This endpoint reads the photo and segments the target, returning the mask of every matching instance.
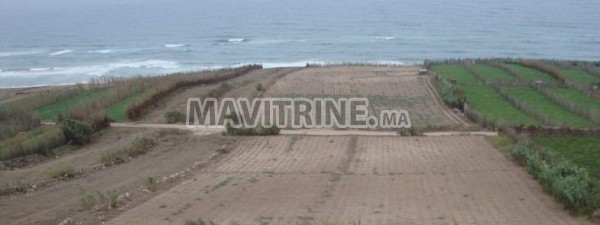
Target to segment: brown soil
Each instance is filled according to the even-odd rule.
[[[413,125],[419,127],[451,128],[468,125],[464,119],[456,115],[443,104],[437,97],[429,76],[418,74],[419,67],[328,67],[318,68],[309,68],[287,75],[281,79],[267,91],[266,95],[274,97],[305,97],[309,98],[322,97],[355,97],[360,98],[364,97],[369,99],[369,114],[379,116],[381,110],[407,110]]]
[[[220,224],[298,224],[307,223],[418,224],[577,224],[582,223],[566,213],[526,172],[493,148],[483,137],[462,136],[451,137],[339,137],[279,136],[280,137],[244,138],[241,144],[221,162],[206,168],[184,182],[111,220],[108,224],[181,224],[185,221],[195,219],[211,220]]]
[[[92,144],[57,159],[23,169],[10,171],[1,171],[0,180],[6,184],[18,182],[38,182],[48,178],[45,173],[55,165],[61,162],[66,162],[78,169],[88,168],[98,164],[101,156],[110,151],[127,146],[137,136],[154,137],[159,144],[151,151],[126,163],[111,167],[104,168],[96,172],[61,182],[19,195],[0,197],[0,216],[3,224],[57,224],[67,218],[71,218],[84,224],[98,224],[103,220],[121,212],[132,206],[150,199],[154,194],[143,191],[147,177],[152,176],[159,178],[168,177],[174,174],[185,177],[186,173],[182,173],[193,167],[200,162],[210,162],[218,149],[228,148],[235,148],[237,140],[219,135],[197,136],[185,131],[152,129],[144,130],[125,128],[109,128]],[[110,190],[116,190],[121,194],[129,193],[130,199],[119,204],[119,208],[108,212],[103,211],[85,210],[81,200],[83,196],[82,190],[93,195],[98,191],[104,193]],[[183,178],[178,178],[158,186],[160,192],[178,182]]]

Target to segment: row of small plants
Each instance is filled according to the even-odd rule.
[[[585,169],[574,164],[559,155],[548,154],[542,147],[534,144],[529,137],[521,134],[517,134],[514,130],[505,129],[507,135],[515,140],[515,144],[510,146],[510,153],[515,160],[527,168],[528,173],[538,181],[544,188],[544,190],[551,194],[559,202],[572,212],[583,215],[590,215],[595,211],[600,209],[600,181],[589,174]]]

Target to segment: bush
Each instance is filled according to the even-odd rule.
[[[66,139],[71,142],[75,144],[82,145],[87,143],[90,141],[90,137],[93,131],[92,126],[86,122],[68,119],[60,125]]]
[[[526,165],[530,174],[539,181],[546,190],[552,193],[556,200],[562,203],[571,211],[583,213],[590,213],[599,208],[600,208],[600,183],[593,180],[585,170],[563,159],[557,160],[545,160],[534,150],[522,144],[515,144],[511,151],[511,155],[518,161]]]
[[[149,176],[146,181],[146,186],[149,191],[154,192],[156,189],[157,185],[157,181],[155,177]]]
[[[73,177],[74,176],[76,172],[74,168],[70,165],[65,163],[62,163],[50,169],[47,173],[47,175],[51,178],[69,177]]]
[[[579,175],[574,175],[562,177],[558,177],[554,181],[552,185],[552,191],[557,200],[561,202],[567,206],[570,210],[579,211],[584,208],[588,207],[588,199],[590,199],[590,180],[587,174],[577,174]]]
[[[182,122],[184,122],[186,121],[186,117],[184,113],[177,111],[171,111],[164,114],[164,116],[167,123],[170,124]]]
[[[436,86],[441,97],[444,102],[448,105],[456,108],[463,109],[463,107],[465,100],[464,92],[457,87],[457,86],[453,84],[449,81],[445,79],[441,78],[436,82]]]
[[[249,128],[245,127],[237,128],[232,127],[229,123],[226,126],[226,133],[229,135],[251,136],[262,136],[273,135],[277,135],[279,134],[281,129],[274,125],[272,126],[258,125],[257,127],[253,128]]]

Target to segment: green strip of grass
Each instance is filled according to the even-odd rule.
[[[470,107],[483,114],[483,116],[493,118],[495,122],[513,125],[535,125],[539,124],[536,120],[528,116],[515,107],[507,100],[498,93],[492,87],[478,86],[464,86],[463,89]]]
[[[483,75],[483,79],[487,81],[497,80],[500,81],[509,81],[514,80],[514,77],[505,71],[499,68],[494,67],[489,65],[481,64],[476,64],[475,66],[474,64],[474,69],[478,72]]]
[[[545,83],[555,83],[557,82],[554,78],[547,74],[543,72],[530,68],[515,64],[510,64],[509,66],[517,73],[521,75],[524,79],[531,81],[541,81]]]
[[[574,103],[583,108],[586,108],[592,110],[596,110],[600,112],[600,102],[593,98],[586,95],[580,91],[578,90],[566,88],[554,88],[550,91],[562,98],[566,99]]]
[[[569,111],[557,105],[550,100],[546,98],[535,90],[531,88],[525,88],[513,87],[511,88],[507,88],[508,93],[513,96],[517,98],[526,105],[534,110],[538,112],[543,113],[551,120],[559,123],[569,127],[579,128],[592,127],[597,127],[597,124],[593,124],[592,122]]]
[[[588,170],[589,174],[597,178],[600,178],[600,138],[587,136],[575,136],[553,135],[547,136],[536,136],[532,138],[535,144],[540,145],[549,154],[553,154],[557,156],[562,157],[583,168]]]
[[[452,65],[433,65],[432,70],[436,72],[446,79],[451,79],[456,80],[461,84],[477,84],[478,82],[477,78],[469,72],[465,66],[461,64],[456,64]]]
[[[109,90],[108,88],[104,88],[90,91],[86,91],[76,96],[56,103],[46,106],[42,107],[37,110],[42,120],[55,120],[59,113],[61,113],[64,115],[68,113],[72,106],[101,94]]]
[[[141,97],[143,92],[139,91],[134,94],[111,106],[107,108],[106,113],[107,117],[111,119],[112,120],[121,122],[123,121],[127,121],[128,119],[126,114],[126,110],[129,105],[133,102],[137,100]]]
[[[575,67],[563,68],[554,66],[552,67],[559,71],[559,73],[569,81],[577,83],[584,84],[595,83],[600,82],[600,78],[598,78],[584,71],[577,67]]]

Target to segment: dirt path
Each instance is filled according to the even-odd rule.
[[[211,220],[219,224],[409,224],[580,224],[581,222],[569,215],[549,196],[544,193],[541,186],[513,162],[497,151],[482,137],[467,136],[441,137],[377,137],[311,136],[278,136],[246,139],[231,153],[219,163],[206,168],[183,183],[130,210],[111,220],[107,224],[182,224],[187,220]]]
[[[443,113],[454,121],[460,123],[464,125],[468,125],[468,122],[454,113],[450,110],[446,106],[441,100],[439,96],[439,94],[431,82],[431,79],[426,79],[425,83],[428,91],[432,98],[436,103],[436,105],[440,110]]]
[[[285,129],[280,132],[281,135],[294,135],[317,136],[398,136],[398,133],[394,131],[383,131],[361,130],[351,130],[329,129],[293,129],[287,130]],[[173,129],[188,130],[197,135],[205,135],[221,133],[225,131],[225,127],[201,127],[189,128],[185,125],[179,124],[149,124],[127,123],[111,123],[111,127],[134,128],[159,129]],[[438,132],[424,132],[422,136],[497,136],[499,133],[492,131],[442,131]],[[53,125],[56,123],[50,122],[44,122],[45,125]]]

